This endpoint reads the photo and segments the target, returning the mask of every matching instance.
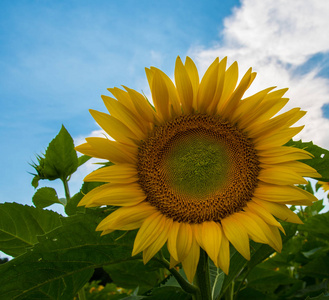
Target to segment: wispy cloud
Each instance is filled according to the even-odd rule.
[[[310,58],[319,53],[329,54],[329,37],[324,30],[329,27],[329,2],[319,0],[311,1],[306,0],[292,1],[280,0],[276,1],[266,0],[262,1],[252,0],[243,0],[240,7],[234,9],[232,14],[224,20],[224,29],[219,34],[218,41],[212,48],[191,48],[189,54],[196,59],[200,68],[204,71],[214,58],[227,56],[232,63],[234,59],[239,62],[240,70],[245,71],[252,65],[258,75],[249,92],[255,92],[260,89],[275,85],[279,88],[290,87],[287,96],[292,99],[287,106],[287,109],[298,106],[308,111],[307,115],[301,121],[307,126],[298,137],[304,140],[311,140],[323,147],[329,147],[328,133],[329,129],[329,120],[325,118],[321,109],[324,104],[329,102],[329,79],[318,75],[321,70],[321,63],[310,65]],[[301,72],[305,68],[308,72]]]

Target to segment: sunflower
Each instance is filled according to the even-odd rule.
[[[170,267],[181,263],[189,281],[193,281],[200,255],[200,247],[207,253],[211,260],[227,274],[229,270],[230,242],[243,257],[250,259],[249,239],[269,245],[280,252],[282,247],[280,231],[285,231],[276,218],[293,223],[301,223],[300,219],[286,205],[310,205],[317,198],[294,185],[307,183],[303,176],[320,177],[316,170],[296,160],[312,158],[310,153],[300,149],[284,146],[291,138],[302,130],[303,126],[290,127],[306,113],[298,108],[294,108],[282,114],[276,115],[289,101],[283,97],[287,89],[273,91],[274,87],[268,88],[242,100],[243,95],[257,75],[249,69],[238,84],[238,66],[236,62],[226,69],[227,59],[216,59],[207,70],[200,82],[197,67],[188,56],[184,64],[178,56],[175,67],[175,84],[159,69],[152,67],[146,70],[154,107],[150,104],[145,96],[128,87],[108,89],[115,97],[101,96],[110,114],[90,110],[94,119],[113,139],[91,137],[75,149],[89,156],[110,160],[114,165],[98,169],[87,176],[84,181],[97,181],[107,183],[86,194],[78,205],[89,207],[108,205],[120,207],[99,223],[97,229],[104,234],[117,230],[139,230],[135,239],[132,255],[143,252],[143,260],[146,264],[166,243],[170,254]]]

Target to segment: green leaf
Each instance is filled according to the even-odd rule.
[[[320,211],[324,208],[323,201],[324,200],[319,200],[315,202],[310,206],[306,207],[305,206],[304,212],[304,216],[307,219],[320,213]]]
[[[0,205],[0,250],[14,257],[25,253],[27,248],[37,243],[37,236],[48,232],[61,225],[60,215],[52,211],[44,210],[15,203],[5,203]]]
[[[173,287],[169,286],[167,287],[162,287],[153,289],[150,297],[146,297],[145,299],[152,300],[192,300],[192,299],[191,295],[186,293],[179,287]]]
[[[159,263],[151,261],[145,265],[142,260],[132,260],[128,261],[122,262],[116,264],[112,264],[104,268],[106,272],[110,275],[111,279],[119,286],[128,289],[132,289],[138,286],[141,294],[149,290],[158,284],[162,280],[164,279],[164,271]]]
[[[44,173],[49,174],[53,177],[61,178],[62,180],[66,179],[77,170],[78,166],[78,158],[74,146],[73,139],[65,128],[66,127],[62,126],[61,130],[55,138],[49,144],[45,154],[44,165]]]
[[[307,297],[306,300],[328,300],[329,298],[329,294],[327,291],[326,293],[322,293],[321,295],[315,297],[309,298],[311,297]]]
[[[324,213],[316,215],[308,219],[307,220],[305,224],[301,225],[299,225],[298,229],[301,230],[306,231],[311,235],[324,240],[328,242],[329,234],[329,225],[328,227],[329,221],[329,212]]]
[[[217,298],[220,294],[225,277],[225,273],[219,268],[216,267],[212,261],[213,260],[209,260],[209,269],[210,283],[211,289],[212,299],[217,299]]]
[[[329,151],[313,144],[313,142],[309,142],[295,141],[291,140],[285,145],[295,147],[306,150],[307,151],[313,155],[314,155],[314,159],[302,160],[303,163],[307,164],[317,170],[317,172],[321,174],[323,178],[315,178],[322,181],[329,181]]]
[[[78,167],[79,167],[85,163],[92,158],[92,157],[85,155],[81,155],[83,156],[78,157]]]
[[[69,216],[76,214],[78,212],[85,212],[85,207],[79,207],[77,206],[80,201],[83,197],[83,194],[79,192],[80,193],[76,193],[69,201],[66,205],[65,208],[65,213]]]
[[[31,185],[35,188],[37,188],[39,184],[39,180],[41,179],[39,175],[35,175],[32,180]]]
[[[46,299],[50,298],[55,299],[72,299],[72,293],[76,293],[87,281],[95,268],[141,258],[140,256],[131,257],[131,253],[136,231],[131,231],[126,234],[122,235],[122,232],[115,232],[101,237],[99,232],[95,232],[96,225],[107,215],[102,212],[75,215],[71,217],[63,218],[63,225],[39,238],[39,244],[37,244],[26,253],[0,266],[0,276],[1,280],[0,293],[6,299],[32,299],[43,294]],[[56,291],[53,287],[57,286]]]
[[[307,264],[302,267],[299,271],[301,274],[313,277],[322,279],[329,278],[329,252],[311,261]]]
[[[255,267],[250,273],[248,277],[248,286],[262,292],[266,294],[271,294],[277,289],[279,285],[288,285],[296,283],[296,279],[292,278],[285,274],[277,271],[266,269],[259,267]]]
[[[48,187],[45,187],[38,189],[34,195],[33,196],[32,200],[35,206],[39,208],[44,208],[56,203],[58,203],[62,204],[61,201],[59,201],[56,190],[52,188]]]
[[[279,299],[276,296],[266,295],[262,292],[259,291],[252,288],[246,288],[240,292],[237,298],[237,300],[275,300]]]
[[[328,291],[328,280],[325,280],[320,283],[312,285],[307,286],[306,288],[301,289],[295,293],[295,297],[296,296],[303,299],[307,296],[306,300],[307,299],[327,299],[329,298],[329,294],[328,292],[326,296],[322,293],[324,293]],[[319,296],[314,298],[313,297],[313,296]],[[324,298],[320,298],[323,296],[324,296]]]

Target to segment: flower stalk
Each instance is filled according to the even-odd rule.
[[[205,300],[212,300],[211,293],[211,289],[209,271],[209,258],[206,252],[202,249],[200,249],[200,257],[195,277],[194,282],[196,286],[200,289],[201,297],[200,299]],[[195,300],[199,300],[199,298],[195,298]]]

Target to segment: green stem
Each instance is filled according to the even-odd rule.
[[[78,292],[78,296],[79,300],[86,300],[86,297],[84,288],[80,289]]]
[[[199,287],[201,294],[201,299],[204,300],[211,300],[212,298],[211,293],[211,289],[209,273],[209,259],[207,253],[202,249],[200,249],[200,257],[196,273],[195,280],[195,284]]]
[[[225,300],[233,300],[234,298],[234,280],[233,280],[226,291],[225,296]]]
[[[239,284],[237,289],[235,293],[235,297],[231,298],[235,300],[236,299],[237,299],[239,293],[245,281],[251,270],[249,267],[248,269],[245,273],[243,277],[241,282]],[[234,293],[234,287],[233,289],[233,295]],[[233,282],[234,284],[234,281]]]
[[[64,185],[65,195],[67,202],[68,203],[71,198],[70,195],[69,186],[68,188],[68,183],[67,179],[62,179],[63,185]]]
[[[182,289],[186,292],[190,294],[192,294],[193,298],[199,300],[199,299],[202,300],[200,293],[200,291],[197,286],[192,285],[185,280],[175,268],[170,268],[170,263],[166,260],[161,252],[159,252],[160,256],[160,259],[154,257],[154,259],[161,263],[164,267],[168,269],[175,278],[180,285]],[[194,294],[198,296],[198,298],[194,298]]]

